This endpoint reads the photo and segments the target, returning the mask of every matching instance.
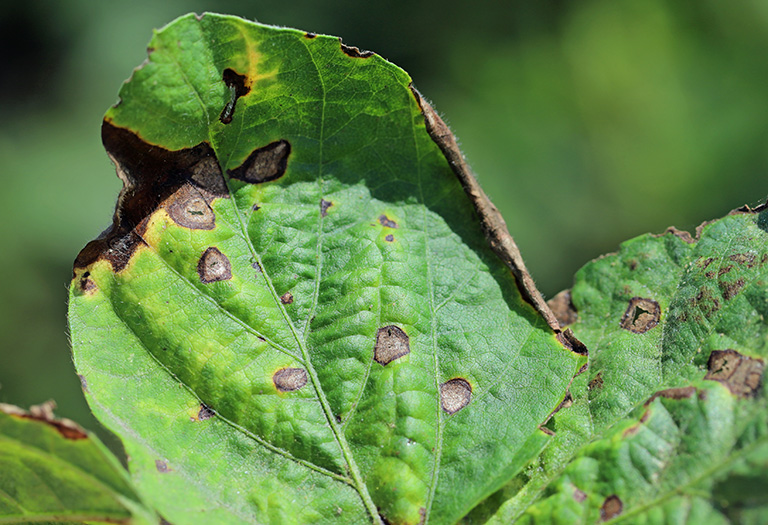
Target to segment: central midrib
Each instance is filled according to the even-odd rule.
[[[231,188],[227,185],[234,212],[240,226],[240,233],[245,241],[251,254],[258,262],[262,270],[262,274],[274,301],[290,331],[299,347],[303,359],[306,364],[307,372],[316,392],[327,421],[347,463],[354,487],[357,491],[373,522],[382,525],[377,509],[372,499],[363,480],[349,445],[343,433],[336,423],[335,418],[329,404],[316,371],[312,364],[304,337],[300,335],[284,306],[273,284],[268,271],[247,233],[247,229]],[[321,158],[320,169],[322,169],[322,153],[324,126],[324,117],[326,101],[326,91],[322,76],[312,53],[307,46],[308,53],[316,69],[322,90],[321,125],[319,145]],[[315,293],[311,310],[315,308],[319,296]]]

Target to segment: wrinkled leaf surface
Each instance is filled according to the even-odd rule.
[[[590,350],[589,367],[572,385],[573,405],[555,415],[553,427],[558,434],[538,462],[539,470],[518,483],[531,483],[498,509],[495,523],[521,516],[524,523],[590,523],[612,519],[629,523],[726,523],[766,515],[768,478],[768,396],[763,379],[768,350],[768,211],[743,209],[699,227],[696,237],[671,229],[663,235],[645,235],[623,243],[619,252],[592,261],[577,273],[573,289],[551,304]],[[545,497],[529,507],[536,495],[533,487],[546,487]]]

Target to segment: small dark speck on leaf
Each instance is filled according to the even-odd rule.
[[[620,325],[622,328],[637,334],[641,334],[646,332],[656,326],[659,322],[661,311],[659,304],[655,300],[646,298],[634,297],[630,301],[628,307],[621,320]]]
[[[171,469],[168,465],[167,462],[157,459],[159,460],[155,460],[155,465],[158,472],[163,473],[167,473],[171,471]]]
[[[273,373],[273,381],[277,389],[282,392],[295,391],[305,386],[308,380],[306,371],[301,368],[283,368]]]
[[[94,281],[89,277],[90,273],[86,271],[80,279],[79,284],[79,290],[83,293],[88,294],[96,291],[97,287]]]
[[[607,521],[621,514],[623,510],[623,504],[620,498],[614,494],[606,498],[601,507],[600,510],[601,521]]]
[[[306,32],[304,36],[308,39],[313,39],[317,37],[317,34],[315,33],[310,32]]]
[[[282,295],[280,299],[283,304],[290,304],[294,301],[294,297],[293,296],[290,292],[286,292],[286,293]]]
[[[378,219],[379,223],[383,226],[389,228],[398,228],[398,224],[394,221],[388,218],[387,215],[383,214],[378,217]]]
[[[228,258],[220,251],[215,247],[209,247],[202,255],[198,261],[197,270],[201,282],[206,284],[221,281],[232,279],[231,264]]]
[[[215,411],[206,405],[201,403],[198,414],[197,418],[199,421],[203,421],[215,417]]]
[[[321,217],[326,217],[328,208],[332,206],[333,204],[332,202],[321,199],[320,204]]]
[[[394,236],[391,234],[387,234],[385,238],[385,241],[389,242],[393,242],[394,240]]]
[[[444,411],[450,414],[454,414],[468,405],[471,399],[472,388],[468,381],[462,378],[455,378],[443,383],[440,387],[440,391],[441,405]]]
[[[86,379],[83,375],[79,374],[78,373],[79,380],[80,378],[81,387],[84,392],[89,392],[88,387],[88,385]]]

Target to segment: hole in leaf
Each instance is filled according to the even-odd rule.
[[[630,301],[628,307],[623,316],[620,323],[620,327],[637,334],[641,334],[646,332],[656,326],[659,322],[661,310],[659,304],[654,300],[646,298],[634,297]]]

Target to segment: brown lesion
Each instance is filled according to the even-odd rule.
[[[205,404],[201,402],[197,416],[197,421],[202,421],[213,418],[217,414],[214,410]]]
[[[384,227],[393,229],[397,229],[399,227],[398,226],[397,222],[391,219],[385,214],[381,214],[378,218],[378,222]]]
[[[232,278],[231,263],[227,256],[222,253],[218,248],[214,247],[207,248],[198,261],[197,268],[197,272],[201,282],[207,284],[215,282],[228,280]]]
[[[76,292],[82,295],[90,295],[96,292],[98,288],[94,280],[90,276],[90,272],[86,270],[79,278],[77,284]]]
[[[298,390],[305,386],[308,381],[308,377],[306,371],[301,368],[286,367],[276,371],[273,375],[272,379],[278,391],[283,392],[288,392]]]
[[[251,153],[241,165],[233,169],[227,170],[227,174],[232,178],[248,183],[255,184],[273,181],[283,176],[287,169],[287,165],[291,150],[291,144],[286,140],[278,140],[267,145],[256,149]]]
[[[603,388],[604,381],[602,375],[602,370],[588,383],[588,390],[595,390]]]
[[[458,377],[450,380],[440,385],[440,396],[442,409],[447,413],[451,415],[466,407],[471,401],[472,388],[470,383],[466,379]]]
[[[373,57],[375,53],[365,50],[362,51],[358,48],[353,46],[349,46],[345,44],[339,39],[341,50],[348,56],[354,58],[368,58]]]
[[[600,509],[600,513],[601,521],[608,521],[620,515],[623,511],[623,501],[615,494],[607,497],[604,501]]]
[[[552,311],[559,323],[561,327],[565,327],[575,323],[578,317],[576,309],[573,304],[570,290],[565,290],[560,292],[547,302],[547,304]]]
[[[675,387],[655,392],[644,404],[647,408],[656,398],[662,397],[667,399],[678,400],[689,398],[698,392],[694,386],[687,386],[685,387]],[[644,421],[642,417],[640,421]]]
[[[655,327],[659,323],[661,312],[660,306],[657,301],[647,298],[637,297],[633,297],[630,301],[628,306],[620,322],[621,328],[637,334],[642,334]]]
[[[222,72],[222,79],[227,86],[230,92],[230,99],[223,109],[219,119],[224,124],[229,124],[232,120],[238,99],[246,95],[250,92],[250,83],[246,75],[239,74],[229,67]]]
[[[708,371],[704,379],[717,381],[726,386],[733,394],[743,398],[754,397],[760,388],[765,365],[764,360],[746,356],[732,349],[716,350],[711,352],[707,365]]]
[[[102,141],[116,168],[117,175],[123,183],[114,214],[112,225],[80,252],[74,263],[75,270],[88,267],[98,260],[107,260],[116,272],[124,269],[139,246],[146,245],[143,239],[150,215],[161,207],[165,207],[172,219],[181,226],[200,229],[211,229],[215,223],[210,205],[214,199],[229,196],[226,184],[213,149],[205,142],[191,148],[172,151],[147,142],[133,132],[115,125],[106,118],[102,126]]]
[[[381,365],[385,366],[391,362],[410,353],[410,344],[408,335],[399,327],[395,325],[389,325],[378,329],[374,349],[374,360]]]
[[[14,405],[0,403],[0,412],[16,418],[34,420],[48,425],[53,428],[66,439],[73,440],[87,439],[88,435],[85,430],[73,421],[65,418],[59,419],[54,416],[54,411],[57,405],[52,399],[39,405],[30,406],[28,411]],[[87,391],[87,383],[83,388]],[[84,383],[84,379],[81,379],[81,383]]]

